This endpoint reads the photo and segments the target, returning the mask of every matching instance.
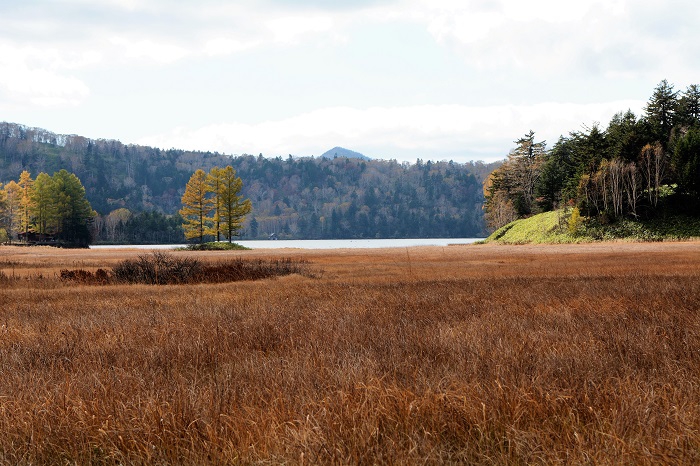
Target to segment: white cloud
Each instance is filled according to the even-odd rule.
[[[212,56],[230,55],[236,53],[242,52],[254,48],[260,44],[260,42],[256,40],[250,41],[245,41],[229,37],[216,37],[205,42],[203,49],[205,54]]]
[[[574,3],[551,0],[413,0],[340,2],[283,0],[175,2],[163,0],[59,0],[51,2],[0,3],[0,105],[31,117],[37,106],[73,106],[72,123],[95,126],[95,113],[110,108],[100,119],[99,134],[129,140],[185,122],[187,127],[142,140],[162,146],[217,150],[229,153],[318,154],[337,144],[367,151],[368,155],[404,158],[423,152],[423,158],[462,153],[466,157],[503,157],[514,140],[531,128],[548,141],[598,120],[605,125],[616,110],[641,109],[643,103],[589,104],[611,98],[646,98],[663,77],[682,88],[698,79],[700,32],[694,23],[699,7],[689,0],[670,0],[662,6],[649,0],[582,0]],[[241,116],[234,124],[208,125],[234,112]],[[137,104],[150,113],[148,118],[133,117]],[[59,124],[68,121],[62,108],[54,114]],[[91,91],[109,87],[109,91],[88,100]],[[544,103],[559,99],[578,103]],[[71,132],[85,132],[77,125]]]
[[[686,46],[697,42],[697,33],[691,28],[678,27],[677,15],[684,10],[677,5],[684,0],[677,0],[663,6],[635,0],[583,0],[575,2],[564,2],[556,0],[504,0],[497,2],[478,0],[407,0],[411,6],[400,13],[404,19],[422,22],[436,41],[460,54],[467,63],[482,71],[523,73],[540,78],[574,78],[583,76],[600,77],[601,73],[635,76],[652,74],[665,67],[659,64],[675,61],[681,56],[688,57]],[[679,31],[672,37],[664,37],[669,30]],[[656,27],[645,26],[645,21],[651,21]],[[661,18],[666,14],[669,18],[654,20],[655,15]]]
[[[89,95],[89,89],[83,81],[73,76],[61,73],[55,63],[74,63],[70,60],[56,59],[51,52],[32,48],[17,48],[10,45],[0,45],[0,67],[3,71],[0,75],[0,97],[2,101],[15,103],[28,102],[33,105],[43,107],[70,105],[77,105]],[[81,59],[91,61],[90,57]]]
[[[619,101],[607,103],[585,105],[561,103],[547,103],[524,106],[506,106],[472,107],[457,105],[429,105],[391,108],[379,107],[360,109],[345,107],[324,108],[286,119],[252,124],[241,123],[217,124],[195,129],[179,128],[172,132],[144,138],[138,143],[167,148],[172,147],[195,150],[212,150],[230,154],[261,153],[271,156],[291,154],[298,155],[319,155],[326,150],[338,145],[357,150],[362,149],[369,155],[381,158],[394,158],[408,160],[419,152],[426,157],[460,159],[464,161],[474,159],[497,159],[505,157],[513,141],[531,129],[535,131],[539,138],[554,143],[559,136],[597,122],[605,125],[615,113],[629,109],[639,111],[644,103],[636,101]],[[411,154],[405,157],[395,156],[402,153]]]
[[[191,53],[185,48],[175,44],[147,39],[136,40],[124,37],[116,36],[110,39],[110,42],[118,48],[123,54],[125,58],[129,59],[133,58],[144,59],[162,64],[172,63],[185,57]]]
[[[333,29],[334,25],[333,18],[329,15],[316,15],[308,16],[285,16],[272,19],[266,21],[266,27],[270,33],[270,36],[274,42],[282,44],[294,44],[304,37],[310,35],[324,33]]]

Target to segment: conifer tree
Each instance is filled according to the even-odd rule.
[[[218,167],[213,167],[207,176],[207,181],[213,194],[212,201],[212,209],[213,215],[211,219],[212,223],[211,228],[208,229],[207,233],[213,236],[216,236],[216,242],[220,241],[222,229],[221,220],[221,209],[222,211],[221,200],[222,178],[224,170]]]
[[[55,210],[55,223],[57,227],[57,237],[64,242],[73,246],[86,247],[92,240],[88,225],[96,215],[90,204],[85,197],[85,190],[79,178],[65,169],[61,169],[52,176],[52,191],[54,195],[53,203],[50,207],[51,211]]]
[[[242,186],[242,182],[241,178],[236,176],[236,172],[230,165],[225,168],[219,170],[219,179],[220,183],[217,195],[220,212],[220,216],[221,228],[226,239],[231,243],[233,236],[238,234],[244,218],[252,209],[251,201],[248,199],[244,199],[240,193]]]
[[[653,94],[645,108],[646,116],[653,129],[655,136],[662,145],[666,147],[673,125],[675,122],[678,105],[677,96],[678,92],[674,90],[674,86],[664,78],[655,89]]]
[[[25,234],[25,240],[30,229],[31,223],[32,198],[33,186],[33,181],[29,172],[25,170],[20,175],[18,185],[20,189],[19,212],[19,227],[21,232]]]
[[[5,206],[3,220],[8,238],[8,239],[11,244],[13,238],[18,231],[20,212],[21,189],[17,183],[13,180],[6,184],[4,189],[5,195]]]
[[[678,109],[678,118],[680,122],[686,125],[691,125],[691,126],[700,124],[700,86],[693,84],[688,87],[679,100]]]
[[[7,194],[3,186],[0,182],[0,243],[7,241],[9,239],[5,228],[5,224],[4,220],[7,207]]]
[[[57,194],[53,180],[48,174],[42,172],[35,178],[33,189],[31,196],[32,205],[30,211],[33,221],[34,228],[37,233],[45,235],[56,232],[58,228],[57,219],[57,212],[55,200]]]
[[[213,200],[208,196],[211,191],[211,186],[208,182],[207,174],[199,168],[191,177],[186,186],[185,192],[182,197],[183,208],[178,211],[185,221],[183,228],[187,239],[199,238],[199,242],[203,244],[203,239],[208,230],[211,219],[207,216],[213,211]]]

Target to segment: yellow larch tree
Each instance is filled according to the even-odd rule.
[[[208,176],[203,170],[198,169],[191,177],[186,186],[182,199],[183,208],[178,211],[184,220],[183,227],[186,239],[199,238],[199,242],[203,243],[203,236],[208,233],[211,220],[208,216],[213,209],[213,200],[208,196],[211,192],[211,186],[208,181]]]
[[[19,227],[21,232],[25,234],[25,239],[26,241],[31,225],[31,214],[33,203],[32,196],[33,198],[33,181],[29,172],[25,170],[20,175],[18,183],[17,183],[20,189],[20,198],[19,205],[20,209],[19,216]]]
[[[240,193],[242,186],[242,182],[241,178],[236,176],[236,172],[231,166],[227,166],[226,168],[219,170],[219,190],[217,195],[219,206],[219,217],[221,228],[226,239],[230,242],[240,229],[244,218],[252,209],[251,201],[248,199],[244,199]]]
[[[225,170],[218,167],[213,167],[207,176],[207,181],[213,194],[212,201],[212,209],[213,215],[211,218],[212,222],[211,227],[207,232],[208,235],[216,236],[216,242],[220,241],[221,234],[222,230],[221,226],[221,199],[220,194],[222,186],[222,175]]]
[[[20,212],[21,189],[17,183],[13,180],[6,184],[4,189],[5,195],[5,206],[3,220],[8,238],[8,239],[11,244],[13,238],[18,231]]]

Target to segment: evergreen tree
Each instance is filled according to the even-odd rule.
[[[55,209],[58,228],[58,239],[71,246],[85,247],[89,245],[92,239],[89,227],[96,214],[91,207],[85,196],[85,189],[77,176],[63,169],[54,174],[52,178],[55,205],[50,208]]]
[[[700,124],[700,86],[693,84],[688,87],[679,100],[678,107],[678,121],[682,124],[692,126]]]
[[[258,235],[258,222],[255,217],[252,217],[251,221],[250,222],[250,234],[252,238],[256,238]]]
[[[647,121],[651,124],[653,133],[659,142],[665,147],[668,143],[672,128],[675,122],[676,113],[678,108],[677,96],[678,92],[674,90],[674,86],[665,79],[663,79],[656,88],[645,109]]]
[[[696,195],[700,195],[700,128],[692,128],[680,139],[676,145],[672,160],[673,165],[678,178],[678,183],[682,190]]]

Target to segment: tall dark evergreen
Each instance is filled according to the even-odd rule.
[[[673,157],[673,163],[678,179],[678,183],[682,190],[693,194],[700,200],[700,128],[691,128],[687,133],[680,138],[676,145]]]
[[[655,89],[653,94],[645,108],[646,118],[651,126],[654,137],[665,146],[667,143],[671,134],[671,130],[675,122],[678,106],[678,102],[677,98],[678,92],[674,90],[674,86],[664,78]]]
[[[700,87],[696,84],[692,84],[683,92],[678,104],[678,119],[679,123],[690,126],[696,126],[700,124]]]

